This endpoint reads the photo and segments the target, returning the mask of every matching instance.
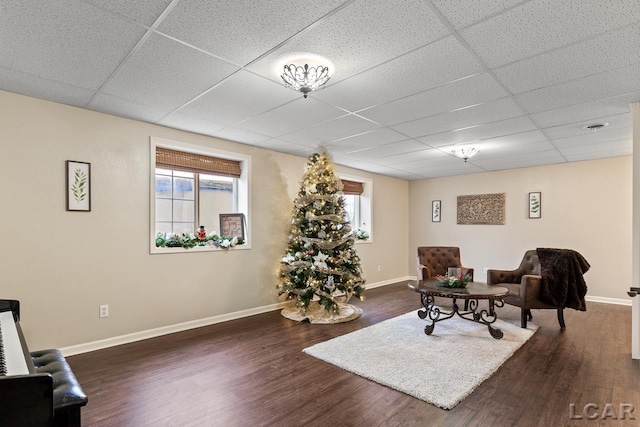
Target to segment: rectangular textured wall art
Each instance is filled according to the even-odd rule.
[[[461,196],[457,196],[457,224],[476,224],[503,225],[505,220],[505,193],[498,193],[494,194],[468,195]]]

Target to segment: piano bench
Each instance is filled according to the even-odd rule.
[[[32,358],[36,373],[51,374],[53,383],[53,397],[54,415],[53,420],[56,426],[63,426],[68,427],[81,425],[81,407],[86,405],[88,401],[87,397],[61,352],[57,349],[49,349],[45,350],[35,351],[30,353]]]

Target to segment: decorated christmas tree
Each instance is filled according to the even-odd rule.
[[[330,314],[338,313],[353,295],[363,300],[364,280],[359,258],[355,246],[355,234],[349,223],[344,206],[345,202],[341,192],[342,184],[336,174],[333,163],[327,153],[317,153],[310,156],[306,165],[300,189],[294,202],[290,232],[288,238],[288,248],[281,262],[278,289],[279,295],[285,294],[294,301],[300,313],[305,314],[309,309],[310,303],[317,301]]]

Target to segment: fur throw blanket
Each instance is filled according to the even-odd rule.
[[[585,296],[587,291],[587,285],[582,275],[589,270],[590,265],[582,255],[575,251],[569,249],[537,248],[537,253],[540,263],[542,280],[540,299],[549,304],[570,308],[586,312]]]

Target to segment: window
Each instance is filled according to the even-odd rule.
[[[372,181],[362,178],[348,177],[345,175],[341,175],[341,180],[343,184],[343,190],[345,202],[345,209],[352,227],[354,230],[359,228],[365,231],[370,236],[369,240],[372,240],[372,224],[371,220],[372,216]]]
[[[152,181],[150,227],[152,253],[165,253],[177,250],[169,248],[156,248],[155,239],[158,233],[195,234],[201,225],[205,227],[207,233],[219,232],[219,214],[243,213],[247,221],[246,244],[242,247],[248,247],[249,241],[248,189],[250,157],[232,153],[155,138],[151,138],[151,169],[153,173]],[[198,250],[214,250],[210,247],[197,247]]]

